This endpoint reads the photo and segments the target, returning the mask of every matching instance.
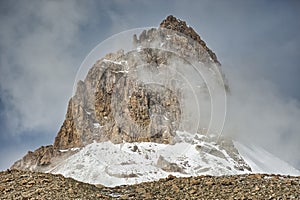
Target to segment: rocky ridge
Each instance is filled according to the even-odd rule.
[[[300,199],[300,177],[263,174],[258,174],[226,176],[203,176],[183,178],[178,178],[171,176],[154,182],[150,182],[133,185],[118,186],[113,188],[106,187],[99,185],[96,186],[76,181],[70,178],[66,178],[60,175],[56,175],[27,171],[11,170],[0,172],[0,199],[60,199],[62,196],[65,199]]]

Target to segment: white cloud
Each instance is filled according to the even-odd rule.
[[[8,130],[10,134],[18,134],[24,131],[29,131],[38,128],[40,132],[58,129],[58,124],[62,123],[63,117],[65,113],[67,102],[72,92],[72,87],[76,71],[80,65],[79,60],[75,57],[72,49],[78,45],[80,26],[87,19],[86,16],[87,11],[85,6],[81,5],[79,1],[40,1],[32,3],[21,1],[10,10],[18,12],[11,12],[1,18],[0,22],[2,26],[0,43],[1,47],[1,69],[0,78],[1,90],[6,92],[1,95],[6,106],[6,114]]]
[[[226,127],[224,133],[232,136],[245,142],[246,143],[257,144],[265,148],[274,154],[296,166],[299,164],[299,157],[300,145],[299,147],[300,135],[299,133],[300,127],[299,121],[300,117],[300,106],[299,101],[290,97],[284,95],[278,90],[276,86],[269,81],[261,78],[254,73],[250,74],[245,70],[243,68],[226,66],[227,68],[227,74],[232,93],[228,96],[228,112],[226,120]]]

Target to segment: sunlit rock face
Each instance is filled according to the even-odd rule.
[[[138,35],[133,35],[132,42],[135,48],[131,51],[125,53],[122,49],[114,53],[110,53],[97,61],[89,70],[85,79],[78,82],[74,96],[69,101],[66,117],[55,139],[54,144],[42,148],[28,154],[22,159],[15,163],[11,168],[46,171],[54,167],[60,159],[68,157],[78,151],[78,149],[94,142],[103,142],[110,141],[115,144],[127,142],[151,142],[167,144],[176,144],[176,131],[180,130],[192,133],[207,133],[207,128],[211,117],[209,112],[211,108],[211,102],[208,84],[214,86],[213,91],[217,92],[228,88],[220,69],[220,64],[215,54],[207,47],[205,43],[195,31],[184,22],[169,15],[161,24],[159,28],[154,28],[144,31]]]
[[[125,142],[148,141],[162,143],[172,143],[172,140],[175,135],[175,131],[182,127],[183,111],[182,99],[185,93],[184,89],[185,85],[178,74],[178,72],[186,73],[186,65],[191,65],[193,61],[209,67],[220,65],[215,55],[200,38],[198,34],[184,22],[177,19],[169,15],[161,24],[159,29],[154,29],[146,30],[137,37],[135,34],[132,40],[137,50],[125,53],[121,50],[116,53],[112,53],[97,61],[90,70],[86,78],[83,82],[79,82],[75,96],[71,99],[69,108],[73,110],[68,112],[72,115],[68,115],[64,124],[55,141],[55,147],[61,149],[80,146],[88,144],[94,141],[100,142],[110,140],[115,143]],[[152,76],[151,81],[148,76]]]

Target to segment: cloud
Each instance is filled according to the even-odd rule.
[[[300,147],[299,143],[300,139],[300,133],[299,135],[300,125],[298,122],[300,118],[300,105],[299,101],[293,98],[284,96],[273,83],[253,74],[251,75],[241,68],[231,66],[227,66],[227,74],[231,89],[231,93],[228,97],[228,111],[226,121],[226,127],[224,130],[224,135],[230,135],[235,139],[244,141],[247,144],[255,144],[265,148],[274,154],[289,162],[295,166],[298,166],[299,162],[299,156]]]
[[[25,1],[20,1],[15,5],[11,3],[7,6],[11,12],[7,12],[6,15],[2,15],[0,22],[2,27],[0,32],[1,62],[0,84],[1,86],[1,97],[4,105],[7,130],[6,134],[17,135],[25,131],[35,130],[39,129],[41,133],[46,130],[55,130],[58,128],[57,124],[61,123],[65,112],[68,99],[71,93],[74,77],[79,64],[72,49],[78,45],[80,26],[86,19],[86,8],[78,2],[74,1],[41,1],[33,3],[29,3]]]

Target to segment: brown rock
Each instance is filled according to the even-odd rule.
[[[171,15],[161,22],[160,26],[161,28],[172,29],[172,30],[180,32],[190,37],[200,43],[202,47],[206,50],[215,63],[220,64],[220,63],[217,59],[217,58],[216,54],[209,49],[206,45],[206,44],[194,30],[192,27],[188,27],[186,24],[186,22],[182,21]]]
[[[209,186],[214,185],[214,182],[211,180],[209,180],[204,183]]]
[[[197,179],[191,179],[190,182],[191,185],[199,185],[201,181]]]
[[[141,193],[145,193],[147,191],[143,188],[138,188],[137,187],[136,192]]]
[[[178,186],[177,185],[173,185],[172,187],[172,191],[176,193],[179,193],[180,190]]]
[[[36,170],[40,167],[49,165],[51,162],[52,157],[59,154],[60,153],[54,150],[52,145],[47,145],[49,146],[43,146],[33,152],[29,151],[27,155],[26,155],[20,160],[14,163],[12,167],[10,168],[15,169],[32,170]]]

